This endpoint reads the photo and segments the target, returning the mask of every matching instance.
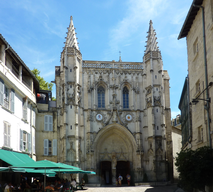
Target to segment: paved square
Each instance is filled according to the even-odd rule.
[[[157,187],[145,186],[139,186],[123,187],[89,187],[83,191],[88,192],[174,192],[178,189],[176,185],[172,185],[170,186],[161,186]]]

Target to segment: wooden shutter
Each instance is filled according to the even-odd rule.
[[[47,156],[48,154],[48,139],[44,139],[44,155]]]
[[[3,105],[4,97],[4,83],[2,79],[0,79],[0,104]]]
[[[49,131],[53,131],[53,117],[51,116],[49,116]]]
[[[35,126],[35,109],[33,108],[32,114],[33,112],[33,118],[32,116],[33,120],[33,126]]]
[[[23,132],[20,128],[20,151],[24,150],[23,149]]]
[[[29,133],[27,133],[27,137],[28,147],[28,152],[31,153],[31,134]]]
[[[33,136],[33,152],[35,155],[35,136]]]
[[[7,146],[10,147],[10,137],[11,135],[10,136],[11,131],[11,129],[10,131],[11,127],[8,123],[7,126]]]
[[[4,122],[4,146],[7,146],[8,141],[7,140],[7,123]]]
[[[11,95],[10,102],[11,100],[10,105],[10,109],[14,114],[14,109],[15,105],[14,100],[15,102],[15,92],[12,88],[11,91]]]
[[[53,139],[53,155],[55,155],[56,157],[57,153],[57,139]]]
[[[44,131],[48,131],[48,115],[45,115],[44,120]]]

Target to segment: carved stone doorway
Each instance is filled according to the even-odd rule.
[[[102,184],[106,185],[111,184],[112,184],[112,171],[111,162],[109,161],[101,161],[100,164],[101,176],[102,180]]]
[[[116,177],[117,179],[120,173],[123,178],[122,183],[123,184],[127,184],[127,180],[126,175],[129,174],[130,174],[130,162],[128,161],[117,161],[116,170]]]

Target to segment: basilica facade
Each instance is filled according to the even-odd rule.
[[[90,61],[82,59],[82,54],[79,49],[72,17],[69,24],[65,45],[61,54],[61,61],[60,66],[55,66],[55,75],[57,106],[58,160],[58,161],[79,167],[85,170],[95,171],[97,175],[89,175],[89,183],[96,183],[115,184],[117,177],[121,174],[124,178],[123,183],[126,183],[126,176],[129,172],[134,183],[141,182],[146,179],[150,181],[162,181],[172,179],[172,169],[173,163],[172,161],[171,118],[169,84],[169,76],[167,71],[163,69],[163,64],[160,50],[157,45],[156,34],[153,28],[152,20],[150,21],[145,51],[142,62],[123,62],[120,57],[119,61]]]

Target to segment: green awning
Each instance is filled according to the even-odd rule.
[[[0,150],[0,159],[13,166],[19,165],[22,164],[26,164],[36,162],[26,154],[14,152],[13,151],[9,151],[1,149]]]
[[[10,151],[5,150],[1,149],[0,150],[0,159],[13,166],[19,165],[22,164],[22,165],[27,164],[35,163],[35,161],[26,154]],[[31,168],[19,168],[5,167],[1,167],[0,170],[0,172],[23,172],[35,174],[44,174],[45,170],[44,169],[40,170],[35,170]],[[49,176],[55,176],[55,172],[47,170],[46,171],[46,175]]]

